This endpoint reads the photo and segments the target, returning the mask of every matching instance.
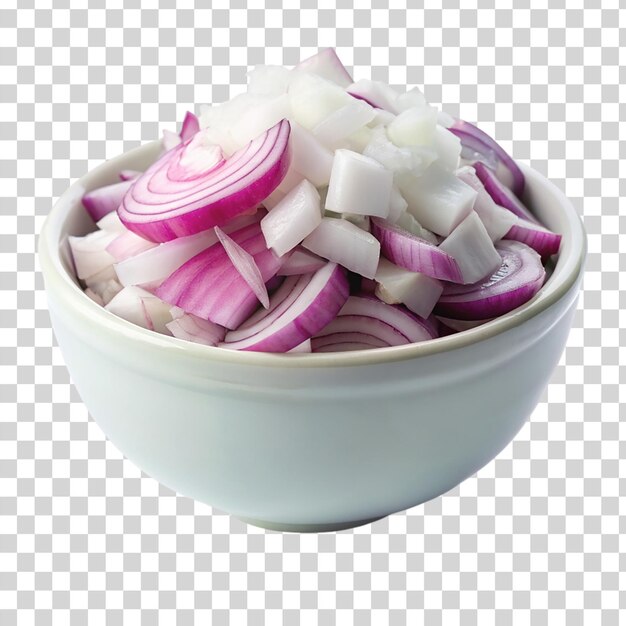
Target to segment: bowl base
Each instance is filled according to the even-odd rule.
[[[241,517],[237,518],[247,524],[270,530],[282,532],[305,533],[311,533],[334,532],[350,529],[373,523],[381,519],[385,516],[368,519],[346,522],[335,523],[305,524],[294,524],[261,520],[252,518]]]

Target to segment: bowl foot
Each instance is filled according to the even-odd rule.
[[[386,516],[384,516],[367,519],[347,522],[333,523],[294,524],[261,520],[252,518],[241,517],[237,518],[247,524],[270,530],[282,532],[305,533],[312,533],[333,532],[350,529],[373,523]]]

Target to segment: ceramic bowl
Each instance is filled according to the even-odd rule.
[[[323,531],[354,527],[425,502],[448,491],[493,459],[513,438],[537,404],[564,349],[575,310],[586,249],[585,233],[575,209],[556,187],[532,169],[523,167],[527,182],[526,201],[547,226],[563,235],[562,246],[546,285],[531,301],[507,315],[471,330],[419,344],[336,354],[281,355],[232,351],[194,344],[145,330],[111,314],[90,300],[79,288],[68,261],[67,234],[82,235],[94,229],[79,200],[84,191],[116,181],[119,169],[145,169],[160,149],[155,142],[136,149],[101,165],[74,184],[56,203],[40,234],[40,258],[54,331],[73,380],[85,404],[108,438],[132,461],[150,475],[181,494],[206,502],[247,522],[276,530]]]

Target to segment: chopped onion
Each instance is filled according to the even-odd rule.
[[[396,225],[402,229],[411,233],[419,238],[424,239],[436,246],[440,244],[441,238],[422,226],[411,214],[406,211],[396,220]]]
[[[393,174],[376,161],[370,158],[348,150],[337,150],[334,158],[326,200],[325,209],[342,213],[351,213],[384,217],[388,216],[391,191],[393,183]]]
[[[245,326],[234,332],[227,333],[222,347],[239,350],[274,352],[286,352],[299,345],[316,334],[335,317],[348,298],[348,283],[343,268],[333,263],[329,263],[313,274],[307,274],[296,277],[289,277],[270,299],[270,308],[257,317],[253,316]]]
[[[77,277],[83,279],[93,275],[112,265],[116,260],[107,250],[108,245],[117,238],[117,234],[112,232],[102,231],[96,231],[81,237],[73,236],[69,236],[68,240],[73,259]]]
[[[357,100],[352,100],[342,107],[332,113],[313,128],[313,133],[320,142],[329,148],[334,149],[340,146],[346,138],[365,126],[375,117],[375,111],[371,106],[364,102]]]
[[[447,253],[455,259],[461,271],[464,284],[472,284],[492,274],[501,264],[501,258],[494,246],[485,227],[477,214],[473,211],[468,217],[464,219],[440,245],[439,249]]]
[[[225,337],[225,329],[217,324],[188,313],[177,307],[173,307],[170,311],[172,317],[172,321],[168,322],[166,326],[173,336],[182,339],[205,345],[216,346]]]
[[[311,132],[296,123],[292,123],[289,143],[291,151],[291,168],[300,174],[301,178],[306,178],[317,187],[328,185],[334,156],[330,150],[321,144]]]
[[[200,130],[199,121],[196,115],[191,112],[187,111],[183,121],[180,133],[180,137],[182,142],[186,142],[194,136]]]
[[[436,164],[432,164],[422,176],[416,177],[407,172],[397,176],[397,182],[402,193],[408,204],[408,210],[426,228],[442,236],[447,236],[471,213],[476,196],[476,191],[459,179],[452,173],[441,168]]]
[[[500,181],[492,170],[481,162],[476,162],[474,166],[477,175],[483,184],[486,190],[493,199],[495,203],[507,209],[520,218],[536,223],[536,219],[532,214],[512,191]]]
[[[462,275],[459,267],[455,259],[435,245],[426,240],[414,235],[387,221],[376,218],[371,220],[372,233],[380,242],[382,254],[389,260],[397,265],[413,272],[419,272],[433,278],[456,282],[462,282]]]
[[[461,180],[473,188],[477,193],[474,209],[483,223],[490,237],[493,242],[500,240],[505,234],[509,232],[518,219],[513,213],[496,204],[492,198],[487,192],[472,166],[465,166],[457,170],[456,174]]]
[[[415,107],[407,109],[398,115],[391,121],[387,127],[387,134],[390,140],[396,145],[402,147],[408,147],[418,145],[430,145],[433,141],[435,136],[437,117],[437,109],[426,106],[424,107]]]
[[[334,49],[330,48],[326,48],[314,55],[300,62],[295,69],[304,72],[315,74],[342,87],[346,87],[352,83],[352,78],[347,70],[338,57]]]
[[[106,250],[114,259],[116,263],[136,255],[144,251],[156,247],[156,243],[146,240],[132,232],[127,230],[126,232],[120,234],[108,244]]]
[[[521,218],[520,217],[517,221],[504,236],[505,239],[518,241],[527,245],[532,248],[543,257],[548,257],[558,252],[560,246],[561,236],[547,229],[540,225]]]
[[[202,132],[196,134],[190,141],[166,153],[141,176],[133,182],[119,209],[120,218],[127,227],[143,237],[155,241],[167,241],[176,237],[193,234],[217,225],[222,225],[234,217],[252,209],[272,192],[284,177],[288,167],[289,156],[288,152],[289,122],[283,120],[225,161],[217,163],[209,162],[204,172],[197,165],[197,153],[203,153]],[[193,175],[184,166],[185,162],[194,162]]]
[[[499,316],[509,312],[531,299],[541,287],[545,278],[545,272],[538,254],[531,248],[521,243],[513,241],[501,241],[495,246],[502,259],[501,267],[487,279],[473,285],[446,285],[442,296],[435,309],[436,314],[461,320],[482,320]]]
[[[458,137],[448,130],[440,125],[436,125],[433,146],[438,156],[438,163],[441,167],[450,171],[454,171],[459,167],[459,163],[461,151],[461,143]]]
[[[165,334],[170,334],[165,325],[172,319],[169,306],[150,293],[136,286],[130,286],[121,290],[105,307],[110,312],[139,326]]]
[[[362,79],[346,87],[346,91],[354,97],[364,101],[374,107],[388,111],[394,114],[398,113],[399,111],[396,105],[396,101],[399,96],[398,92],[388,85],[381,82]]]
[[[327,263],[325,259],[301,247],[296,247],[282,264],[278,271],[278,275],[287,276],[311,273],[315,272]]]
[[[408,204],[399,191],[397,187],[393,185],[391,190],[389,202],[389,213],[387,217],[388,220],[393,223],[397,223],[406,212]]]
[[[121,221],[116,211],[114,211],[109,213],[99,220],[96,225],[101,230],[121,234],[129,231],[127,229]]]
[[[380,299],[389,304],[404,304],[410,310],[423,318],[428,318],[432,312],[443,290],[443,285],[437,280],[420,273],[409,271],[396,265],[381,257],[375,278],[378,284],[375,293]]]
[[[89,191],[82,198],[82,203],[90,216],[96,222],[109,213],[118,209],[125,195],[134,184],[134,180],[127,180]]]
[[[276,254],[282,256],[296,246],[320,224],[322,217],[319,194],[313,185],[308,180],[304,180],[294,188],[261,220],[261,227],[268,247],[273,249]]]
[[[286,93],[293,75],[291,71],[281,66],[259,65],[248,73],[248,85],[247,90],[250,94],[273,97]]]
[[[486,133],[477,127],[467,122],[456,119],[447,129],[459,137],[463,146],[469,148],[474,154],[474,158],[479,162],[483,161],[496,170],[498,179],[518,197],[522,196],[524,189],[524,176],[519,167],[503,148],[492,138]]]
[[[319,225],[302,243],[305,248],[329,260],[340,264],[350,270],[368,278],[374,278],[380,255],[380,245],[375,237],[346,220],[324,217]]]

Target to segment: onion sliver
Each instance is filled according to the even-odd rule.
[[[492,169],[480,162],[476,162],[474,166],[477,175],[483,184],[486,190],[493,199],[495,203],[507,209],[519,217],[537,224],[537,220],[534,216],[511,190],[500,181]]]
[[[521,197],[524,191],[525,179],[521,169],[502,147],[486,133],[474,125],[464,121],[456,119],[447,129],[458,136],[463,146],[468,148],[479,156],[483,156],[488,163],[495,166],[498,179],[505,185],[512,190],[516,196]]]
[[[158,244],[147,240],[130,231],[126,230],[125,232],[120,234],[107,246],[106,251],[113,256],[116,262],[120,262],[126,259],[134,256],[144,251],[155,247]]]
[[[312,352],[327,352],[344,351],[362,349],[370,349],[378,347],[387,347],[390,345],[383,340],[371,334],[359,332],[333,332],[333,333],[315,337],[311,341]]]
[[[136,286],[130,286],[121,290],[105,307],[110,312],[139,326],[165,334],[170,334],[166,326],[172,319],[169,306],[150,293]]]
[[[123,181],[95,189],[84,194],[82,198],[82,203],[85,208],[94,221],[98,221],[111,212],[117,210],[126,194],[133,184],[135,180],[123,180]]]
[[[159,282],[171,274],[186,262],[201,251],[211,246],[217,242],[217,236],[212,229],[166,242],[116,264],[115,269],[122,285],[142,285],[148,283]],[[243,215],[236,218],[223,227],[224,232],[229,233],[259,221],[266,212],[258,211],[253,215]]]
[[[290,129],[288,120],[283,120],[225,160],[209,165],[204,172],[197,166],[198,154],[202,154],[202,131],[187,142],[166,153],[132,184],[119,209],[120,219],[129,229],[150,240],[162,242],[224,224],[234,217],[252,209],[275,189],[286,174],[289,163],[288,141]],[[189,172],[185,165],[193,160],[193,172]],[[193,154],[188,153],[193,145]]]
[[[436,315],[462,320],[482,320],[500,316],[524,304],[538,292],[545,280],[545,270],[538,255],[532,248],[515,241],[502,241],[495,245],[502,259],[501,267],[487,279],[477,284],[464,286],[450,284],[445,286],[443,294],[439,300],[435,309]]]
[[[221,244],[214,244],[188,261],[164,281],[154,292],[159,298],[188,312],[228,328],[236,328],[251,314],[258,304],[257,296],[232,262]],[[275,274],[280,265],[280,261],[273,252],[267,249],[259,225],[256,223],[232,233],[232,239],[253,257],[264,283]]]
[[[258,267],[255,262],[254,258],[218,227],[215,227],[215,232],[219,240],[231,261],[237,270],[252,290],[265,309],[269,308],[269,298],[265,282]]]
[[[249,351],[286,352],[315,335],[333,319],[347,300],[349,291],[345,270],[333,263],[329,263],[315,273],[294,277],[289,277],[270,299],[270,309],[257,319],[245,332],[227,333],[224,343],[219,345],[226,348]],[[288,287],[297,294],[294,298],[289,298]],[[282,300],[278,306],[273,306],[273,300]]]
[[[165,324],[174,337],[206,345],[215,346],[224,338],[225,332],[224,328],[207,320],[202,319],[194,315],[186,313],[178,307],[174,307],[169,311],[172,317],[172,321]]]
[[[557,253],[559,249],[562,236],[545,228],[538,224],[520,218],[505,235],[504,239],[519,241],[531,247],[539,254],[543,257],[547,257]]]
[[[185,142],[195,135],[200,129],[199,121],[197,117],[194,113],[187,111],[182,124],[180,134],[181,142]]]
[[[385,220],[374,218],[371,221],[372,234],[380,241],[382,255],[395,264],[413,272],[419,272],[433,278],[461,283],[463,279],[459,266],[455,259],[435,245],[426,240],[412,234]]]
[[[73,236],[69,236],[68,240],[73,259],[77,277],[83,279],[87,278],[102,271],[114,263],[115,259],[107,250],[108,245],[117,238],[117,234],[113,232],[103,231],[96,231],[81,237]]]

